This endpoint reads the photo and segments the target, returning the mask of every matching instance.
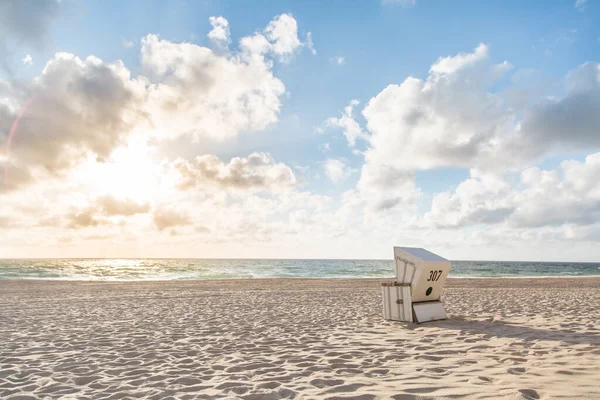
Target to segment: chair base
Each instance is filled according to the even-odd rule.
[[[447,316],[442,302],[436,301],[431,302],[412,303],[413,313],[413,320],[418,323],[447,319]]]

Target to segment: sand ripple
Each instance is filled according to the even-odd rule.
[[[444,296],[451,319],[417,326],[383,321],[378,280],[274,280],[202,282],[96,283],[0,281],[0,399],[238,399],[367,399],[488,398],[544,399],[556,397],[600,399],[600,279],[556,279],[552,280],[450,280]]]

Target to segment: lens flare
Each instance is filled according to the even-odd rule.
[[[15,120],[11,128],[7,142],[6,149],[6,158],[7,160],[4,167],[4,184],[6,188],[8,185],[8,167],[9,163],[8,162],[12,140],[17,130],[20,121],[23,116],[29,108],[34,101],[36,96],[32,96],[25,104],[21,110],[21,111]]]

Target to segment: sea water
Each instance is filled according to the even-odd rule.
[[[206,279],[264,278],[393,278],[394,274],[393,260],[316,260],[266,259],[0,259],[0,280],[13,279],[97,280],[129,281],[134,280],[183,280]],[[600,276],[600,263],[550,262],[453,261],[450,277],[479,278],[507,277],[512,278],[535,277],[571,277]]]

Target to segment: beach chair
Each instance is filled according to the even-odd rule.
[[[442,290],[451,267],[450,261],[422,248],[402,247],[394,247],[394,257],[396,278],[394,282],[382,283],[383,311],[384,319],[390,320],[419,323],[447,318],[444,306],[440,299]]]

